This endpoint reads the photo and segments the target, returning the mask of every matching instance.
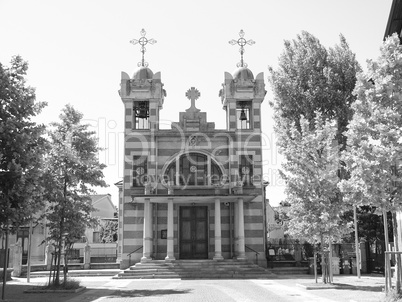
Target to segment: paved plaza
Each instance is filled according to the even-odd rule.
[[[87,288],[83,291],[78,293],[24,293],[24,291],[35,286],[46,284],[47,278],[32,278],[29,284],[25,278],[16,278],[7,283],[5,295],[6,301],[13,302],[19,301],[40,302],[125,302],[129,301],[148,302],[156,301],[161,302],[192,302],[206,302],[210,301],[229,302],[244,302],[273,301],[277,302],[298,301],[315,301],[326,302],[337,301],[342,302],[351,301],[378,302],[383,297],[384,277],[363,276],[360,280],[355,276],[340,276],[334,277],[335,288],[329,289],[321,289],[307,290],[306,286],[314,285],[314,279],[306,274],[299,277],[276,277],[272,279],[260,280],[189,280],[171,279],[167,280],[157,279],[150,280],[114,279],[110,277],[78,277],[73,279],[81,280],[81,284]]]

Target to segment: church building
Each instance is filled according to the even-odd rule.
[[[144,61],[145,44],[157,42],[146,38],[142,29],[140,39],[131,42],[141,45],[142,61],[139,68],[131,77],[122,71],[119,94],[124,106],[125,125],[124,134],[124,179],[116,185],[120,188],[119,208],[118,259],[122,269],[139,262],[148,262],[156,260],[173,261],[187,259],[206,259],[220,261],[231,259],[255,262],[257,254],[259,266],[266,267],[265,244],[264,192],[262,175],[261,106],[266,93],[263,72],[254,76],[243,61],[243,46],[255,43],[244,39],[244,32],[240,31],[240,39],[230,41],[240,46],[241,60],[234,74],[223,72],[223,84],[217,83],[215,88],[223,86],[215,102],[221,102],[226,118],[226,129],[215,129],[214,121],[208,121],[207,114],[195,106],[200,93],[195,87],[183,87],[183,96],[190,100],[191,106],[184,112],[178,112],[176,122],[172,123],[170,129],[159,129],[159,117],[165,101],[168,102],[161,72],[154,73]]]

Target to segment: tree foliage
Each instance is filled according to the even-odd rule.
[[[94,192],[93,187],[106,185],[103,179],[103,170],[106,166],[98,162],[97,156],[99,149],[93,132],[88,130],[88,125],[82,123],[82,114],[68,104],[62,111],[59,123],[51,123],[52,128],[49,132],[51,148],[46,161],[46,194],[48,202],[47,210],[45,214],[49,229],[49,235],[47,239],[56,243],[56,252],[58,256],[58,266],[60,266],[60,256],[64,242],[67,247],[82,237],[87,227],[95,227],[97,220],[90,215],[94,210],[90,196]],[[57,273],[55,283],[59,283]]]
[[[305,238],[311,243],[325,243],[329,240],[340,240],[343,235],[351,231],[350,224],[340,218],[346,209],[339,195],[339,191],[337,187],[338,180],[337,169],[338,165],[339,149],[335,139],[337,130],[336,121],[324,121],[318,111],[313,119],[314,129],[310,127],[311,123],[302,116],[300,120],[300,132],[294,123],[289,123],[287,127],[277,129],[278,146],[285,159],[281,174],[286,183],[286,202],[290,204],[287,214],[289,218],[287,225],[288,233],[297,238]]]
[[[342,155],[344,161],[350,177],[340,182],[340,187],[345,194],[346,198],[357,205],[368,205],[373,206],[380,210],[393,211],[400,209],[402,204],[401,178],[402,129],[402,48],[399,44],[399,38],[395,34],[385,41],[380,50],[380,57],[375,61],[368,60],[367,72],[359,74],[355,92],[357,99],[353,105],[354,115],[346,133],[348,149]]]
[[[118,239],[118,221],[116,220],[108,220],[101,222],[100,231],[100,241],[103,243],[109,243],[116,242]]]
[[[377,242],[384,242],[384,222],[382,217],[377,214],[375,214],[376,210],[374,207],[368,206],[357,207],[357,216],[358,236],[359,240],[363,239],[371,245]],[[391,211],[387,213],[388,232],[390,237],[393,238],[392,216]],[[350,221],[353,220],[353,211],[349,211],[345,213],[346,219]],[[355,243],[355,233],[353,232],[350,237],[344,240],[351,243]]]
[[[349,224],[342,219],[345,209],[337,184],[339,180],[339,151],[345,147],[346,140],[343,134],[353,113],[350,107],[356,97],[352,94],[356,80],[356,72],[360,71],[360,67],[345,38],[340,34],[340,43],[327,50],[316,37],[307,32],[303,31],[295,40],[285,41],[285,48],[279,59],[278,67],[275,71],[271,66],[269,80],[274,92],[274,111],[275,131],[278,139],[279,151],[285,158],[281,173],[286,183],[287,202],[290,206],[288,212],[289,220],[287,224],[289,232],[295,235],[307,238],[310,242],[321,242],[322,238],[331,234],[331,239],[338,239],[349,230]]]
[[[401,161],[402,147],[402,49],[398,35],[395,34],[385,40],[380,49],[380,57],[375,61],[371,60],[367,61],[367,72],[359,74],[355,90],[358,100],[352,105],[354,115],[347,132],[347,149],[342,155],[350,178],[342,180],[339,186],[347,199],[357,205],[368,205],[376,208],[383,214],[384,220],[387,220],[385,213],[389,211],[393,213],[393,227],[395,239],[394,243],[396,250],[400,251],[402,247],[399,239],[396,211],[401,209],[402,203]],[[396,264],[397,277],[396,286],[397,291],[401,292],[402,269],[400,256],[398,254]],[[387,223],[384,222],[384,233],[387,229]],[[388,250],[388,240],[386,236],[385,243]]]
[[[1,200],[0,207],[0,222],[2,226],[12,227],[10,231],[14,231],[42,207],[42,188],[41,183],[43,156],[47,148],[46,141],[43,137],[45,126],[36,124],[32,119],[41,112],[46,103],[36,101],[34,88],[27,86],[25,78],[29,66],[19,55],[12,58],[11,67],[5,67],[0,62],[0,196]]]
[[[325,119],[337,119],[338,129],[337,136],[340,143],[343,143],[342,132],[346,130],[348,122],[352,116],[350,106],[356,98],[352,95],[356,80],[356,73],[361,70],[354,53],[350,49],[344,36],[340,35],[340,44],[327,50],[316,37],[304,31],[292,41],[285,41],[285,49],[280,57],[277,69],[269,68],[270,74],[269,80],[273,89],[275,100],[274,105],[276,126],[281,127],[283,122],[292,121],[300,131],[300,119],[302,115],[314,126],[313,120],[317,111]]]

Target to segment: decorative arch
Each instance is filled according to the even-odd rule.
[[[218,162],[211,153],[205,151],[195,150],[185,150],[187,151],[177,153],[168,160],[164,165],[161,172],[162,177],[162,181],[166,184],[177,186],[205,186],[220,185],[227,180],[227,176],[224,166]]]

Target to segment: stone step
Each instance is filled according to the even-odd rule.
[[[120,273],[113,278],[122,278],[126,279],[130,278],[137,279],[175,278],[190,279],[222,279],[226,278],[233,279],[233,278],[242,279],[252,278],[257,279],[265,279],[274,275],[269,271],[252,263],[244,261],[228,260],[221,261],[207,260],[178,260],[170,262],[166,262],[162,260],[157,260],[143,263],[139,263]]]
[[[293,275],[308,274],[309,272],[309,268],[307,267],[280,267],[276,268],[272,268],[266,269],[270,272],[277,275]]]
[[[115,279],[267,279],[272,278],[272,275],[267,274],[263,275],[237,274],[217,274],[211,275],[207,274],[199,275],[192,274],[184,275],[179,274],[175,275],[157,275],[159,274],[151,275],[130,275],[125,274],[112,277]]]

